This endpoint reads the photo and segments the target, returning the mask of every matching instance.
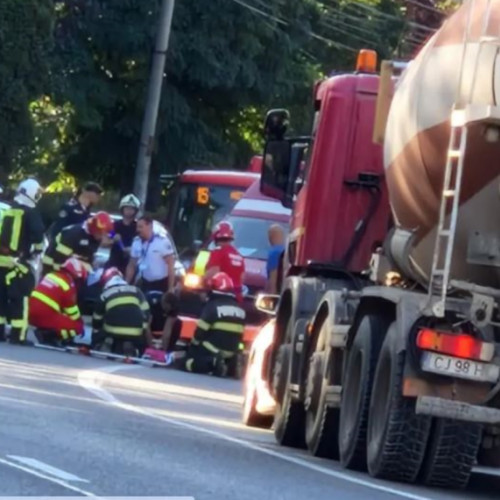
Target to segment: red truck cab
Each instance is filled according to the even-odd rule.
[[[311,138],[288,138],[272,136],[266,145],[265,158],[261,182],[261,188],[263,193],[280,199],[285,206],[293,207],[291,230],[285,263],[290,274],[298,274],[308,267],[323,264],[358,274],[367,268],[374,249],[382,244],[388,229],[389,209],[387,190],[383,179],[384,175],[381,146],[372,142],[373,127],[379,78],[376,74],[360,72],[333,76],[317,84],[314,91],[314,103],[315,115]],[[286,113],[283,109],[268,113],[267,122],[286,120]]]

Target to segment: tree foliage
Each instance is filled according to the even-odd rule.
[[[414,51],[428,32],[422,26],[434,20],[400,0],[218,0],[191,2],[177,0],[175,8],[153,162],[153,187],[160,172],[173,173],[190,166],[246,166],[250,156],[262,148],[261,126],[265,110],[271,107],[284,106],[291,110],[296,133],[306,133],[310,126],[310,104],[314,80],[333,71],[353,68],[359,48],[375,48],[381,58],[406,55]],[[0,166],[19,172],[36,171],[47,183],[66,172],[81,180],[93,177],[108,186],[129,190],[132,183],[161,0],[0,0],[0,137],[9,139],[0,141]],[[418,4],[427,2],[434,8],[432,0],[411,0]]]
[[[0,5],[0,175],[3,181],[11,169],[21,148],[32,145],[33,129],[29,110],[30,102],[42,94],[47,87],[50,79],[48,54],[51,47],[53,20],[53,2],[49,0],[1,0]]]

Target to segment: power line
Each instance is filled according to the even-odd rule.
[[[338,28],[334,26],[324,26],[328,29],[333,32],[345,35],[355,40],[357,40],[365,44],[371,45],[376,43],[378,43],[373,40],[367,40],[367,39],[357,35],[344,30]]]
[[[405,20],[404,18],[400,18],[394,15],[382,12],[370,5],[357,2],[352,2],[346,5],[348,9],[349,7],[356,8],[360,8],[367,11],[371,12],[373,16],[383,17],[389,20],[398,21],[403,21],[408,25],[425,31],[432,32],[432,33],[436,31],[435,29],[412,21]]]
[[[373,35],[374,31],[375,30],[371,30],[365,29],[351,23],[346,23],[343,19],[339,20],[340,19],[335,19],[329,15],[325,19],[330,21],[334,24],[339,24],[353,30],[364,33],[369,35]]]
[[[290,22],[267,13],[260,9],[242,0],[230,0],[235,3],[251,11],[255,14],[265,17],[272,20],[281,25],[286,26],[290,26]],[[357,52],[355,48],[327,38],[321,35],[315,33],[311,31],[306,31],[304,32],[313,38],[321,41],[335,47]]]
[[[345,22],[344,18],[360,22],[362,18],[340,12],[337,15],[330,13],[333,12],[325,8],[326,16],[322,24],[325,28],[333,30],[335,28],[336,31],[346,34],[364,42],[372,44],[377,44],[381,42],[380,33],[378,30],[374,29],[371,30],[359,27],[359,26],[349,22]],[[362,34],[369,35],[370,39],[354,36],[351,30]],[[341,26],[351,31],[347,33],[343,30],[337,28],[337,26]],[[404,23],[404,19],[394,18],[403,23]],[[325,23],[325,21],[331,21],[331,25]],[[420,45],[422,41],[414,41]],[[373,39],[370,37],[376,37]]]

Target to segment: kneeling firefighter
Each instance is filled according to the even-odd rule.
[[[208,301],[203,310],[193,338],[187,352],[186,357],[183,361],[183,368],[187,371],[198,373],[209,373],[223,377],[227,375],[230,370],[230,365],[236,363],[240,349],[244,328],[246,315],[244,310],[239,305],[234,292],[234,283],[226,273],[218,272],[207,283],[210,290]]]
[[[81,224],[74,225],[63,228],[61,232],[57,234],[47,249],[43,258],[43,274],[59,269],[60,266],[68,257],[75,256],[85,263],[90,270],[94,255],[103,241],[107,240],[114,227],[113,220],[109,214],[101,211],[91,217]]]
[[[42,188],[36,179],[26,179],[20,183],[16,192],[12,206],[4,211],[0,224],[0,341],[5,340],[5,329],[7,322],[11,323],[10,342],[17,344],[25,344],[28,325],[28,298],[35,285],[35,276],[34,271],[29,261],[36,254],[43,252],[44,228],[41,217],[37,208],[37,204],[42,194]]]
[[[103,291],[94,311],[92,325],[92,345],[106,352],[113,352],[130,356],[137,356],[142,354],[146,346],[146,334],[149,328],[150,318],[150,310],[149,305],[142,291],[135,286],[127,284],[122,273],[115,267],[105,270],[102,276]]]
[[[36,328],[35,335],[40,343],[57,343],[61,340],[64,345],[70,343],[78,335],[82,335],[84,331],[84,325],[77,302],[78,288],[87,280],[87,270],[83,263],[73,256],[63,264],[60,270],[47,274],[35,288],[31,295],[29,303],[29,323]]]

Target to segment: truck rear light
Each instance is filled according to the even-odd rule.
[[[461,358],[472,359],[489,362],[493,359],[495,348],[494,344],[481,341],[467,334],[460,333],[456,334],[441,332],[426,328],[424,328],[419,331],[416,342],[418,347],[423,350],[433,351]]]

